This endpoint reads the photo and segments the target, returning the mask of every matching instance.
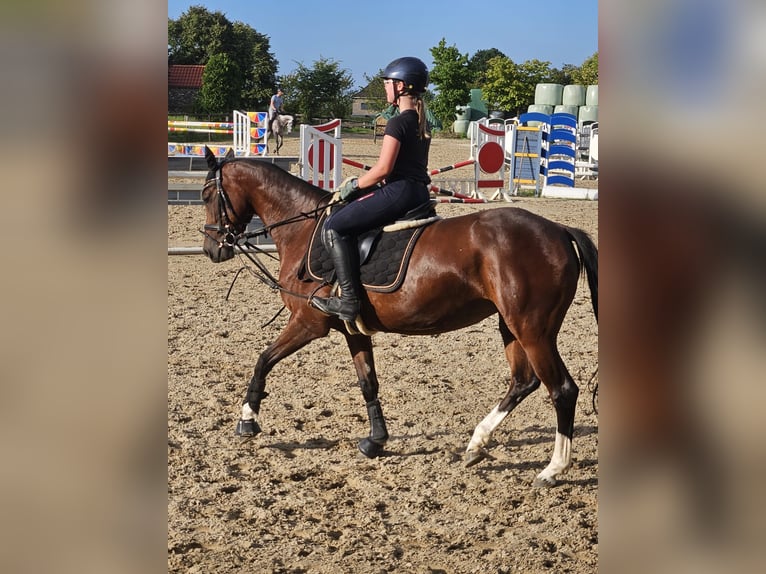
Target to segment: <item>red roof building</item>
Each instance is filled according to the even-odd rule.
[[[168,109],[169,113],[187,113],[193,111],[196,98],[203,83],[202,78],[205,66],[203,65],[168,65]]]
[[[186,88],[199,89],[202,85],[202,77],[205,65],[170,65],[168,68],[168,88]]]

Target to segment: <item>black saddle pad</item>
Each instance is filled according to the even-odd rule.
[[[417,240],[426,226],[421,226],[415,228],[384,232],[380,229],[374,230],[374,239],[371,251],[360,267],[360,278],[365,289],[378,292],[392,292],[400,287],[404,279],[411,254]],[[305,269],[310,280],[332,282],[335,274],[332,260],[321,239],[321,230],[326,216],[321,217],[314,231],[307,254]]]

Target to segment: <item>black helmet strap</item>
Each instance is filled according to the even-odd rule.
[[[416,99],[420,99],[421,95],[410,91],[405,87],[404,91],[399,91],[397,86],[395,83],[391,85],[393,85],[394,95],[394,105],[398,105],[399,100],[401,96],[408,95]],[[406,83],[402,80],[391,78],[393,82],[402,82],[406,87]]]
[[[393,105],[396,105],[398,108],[398,103],[401,96],[406,94],[408,92],[404,91],[400,92],[396,83],[397,82],[403,81],[395,78],[386,78],[391,80],[394,93],[394,100]]]

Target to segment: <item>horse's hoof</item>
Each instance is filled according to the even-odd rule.
[[[545,477],[537,476],[533,482],[533,488],[548,488],[556,486],[557,482],[554,477]]]
[[[364,438],[358,443],[358,447],[361,453],[368,458],[376,458],[382,452],[383,448],[383,444],[377,443],[373,441],[368,438]]]
[[[477,464],[483,460],[490,457],[489,453],[483,448],[478,448],[478,449],[467,451],[464,456],[465,467],[467,468],[473,466]]]
[[[237,436],[246,437],[252,437],[256,435],[261,432],[261,428],[255,419],[243,419],[238,421],[235,433]]]

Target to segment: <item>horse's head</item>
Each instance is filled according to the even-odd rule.
[[[292,132],[294,120],[294,117],[291,115],[280,115],[280,122],[284,128],[284,133],[288,134]]]
[[[234,152],[230,148],[223,160],[219,162],[212,151],[206,147],[205,156],[209,170],[203,187],[202,196],[206,213],[206,219],[203,232],[205,236],[203,250],[213,262],[219,263],[231,259],[234,255],[234,247],[241,233],[243,233],[252,214],[247,206],[245,201],[235,180],[224,183],[223,170],[226,160],[234,158]]]

